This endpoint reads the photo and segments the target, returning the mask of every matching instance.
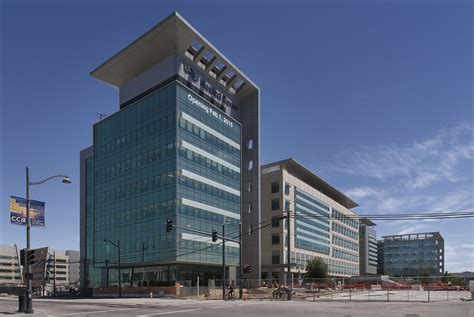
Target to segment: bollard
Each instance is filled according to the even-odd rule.
[[[387,302],[389,302],[389,289],[387,289]]]
[[[151,291],[150,293],[150,297],[152,300],[153,296],[153,293]]]
[[[351,303],[351,288],[349,288],[349,299]]]
[[[25,295],[19,295],[18,297],[19,301],[18,312],[25,312],[26,306],[26,299]]]

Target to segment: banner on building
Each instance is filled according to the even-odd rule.
[[[14,196],[10,196],[10,222],[13,224],[22,225],[26,225],[26,199],[24,198]],[[34,226],[41,227],[45,226],[45,204],[44,202],[32,200],[30,198],[30,213],[31,225]]]

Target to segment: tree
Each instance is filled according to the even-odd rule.
[[[328,274],[328,266],[321,257],[317,257],[307,261],[306,268],[307,274],[306,272],[305,278],[327,278]]]

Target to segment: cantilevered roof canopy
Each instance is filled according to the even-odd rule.
[[[221,63],[225,66],[224,70],[214,78],[219,82],[223,78],[221,85],[226,88],[237,97],[243,97],[258,90],[258,87],[235,66],[195,29],[178,13],[174,12],[169,16],[91,72],[91,76],[114,86],[119,87],[162,61],[168,57],[177,53],[185,55],[195,43],[199,43],[201,48],[194,57],[194,62],[198,63],[202,60],[204,63],[205,71],[209,72],[216,66]],[[225,74],[235,74],[231,81],[226,81]],[[232,85],[237,83],[242,86],[237,89],[233,90]],[[205,58],[210,56],[215,57],[210,62]]]
[[[358,204],[348,197],[336,189],[292,158],[268,164],[261,167],[262,172],[267,168],[275,166],[280,166],[281,169],[285,169],[291,174],[319,191],[345,207],[350,209],[358,206]]]
[[[376,224],[371,220],[367,218],[361,218],[360,221],[360,223],[365,225],[368,226],[376,226]]]

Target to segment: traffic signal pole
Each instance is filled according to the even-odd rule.
[[[223,279],[222,284],[223,296],[223,300],[225,300],[226,284],[226,273],[225,254],[225,221],[222,225],[222,253]]]
[[[222,238],[222,259],[223,281],[222,286],[223,294],[223,298],[225,301],[226,281],[226,275],[225,252],[225,241],[229,241],[237,243],[241,246],[241,239],[238,240],[230,238],[225,238],[225,225],[229,222],[226,219],[222,225],[222,235],[223,236],[219,237],[216,230],[212,230],[211,235],[212,242],[216,242],[218,238]],[[177,228],[183,230],[194,232],[206,235],[209,235],[209,233],[187,227],[183,227],[174,225],[172,219],[167,219],[166,224],[166,232],[168,233],[172,232],[173,228]],[[239,274],[239,279],[241,280],[242,272],[241,273],[242,268],[241,261],[241,253],[240,255],[240,260],[239,267],[240,265]],[[242,284],[240,280],[239,287],[240,285],[240,298],[242,295]],[[241,231],[241,228],[238,230]]]
[[[242,246],[240,243],[239,248],[239,273],[238,277],[239,281],[239,299],[242,299],[243,295],[242,286]],[[239,225],[239,237],[241,237],[242,233],[242,222],[240,222]]]
[[[53,272],[54,276],[53,274],[54,277],[53,284],[54,291],[53,289],[53,296],[56,297],[56,251],[53,251],[54,268],[54,274]]]
[[[286,283],[288,288],[289,288],[289,292],[287,294],[287,299],[291,301],[292,289],[291,284],[289,284],[290,279],[291,275],[291,260],[290,262],[291,256],[290,247],[291,243],[290,234],[290,209],[289,207],[286,211],[287,215],[286,214],[287,226],[287,268]]]

